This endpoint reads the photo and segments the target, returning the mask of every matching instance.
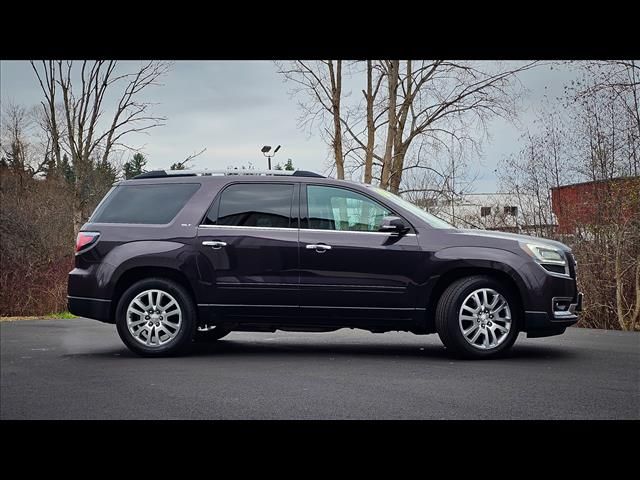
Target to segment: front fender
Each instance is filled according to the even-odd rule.
[[[514,282],[518,288],[524,307],[530,304],[530,293],[535,286],[532,282],[534,279],[526,273],[530,266],[528,260],[510,251],[498,248],[486,247],[457,246],[441,249],[433,254],[433,273],[429,280],[430,294],[440,278],[456,270],[462,270],[487,269],[501,272],[509,276]]]

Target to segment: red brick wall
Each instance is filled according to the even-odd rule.
[[[640,178],[619,179],[608,181],[593,182],[566,186],[552,189],[552,209],[557,218],[558,228],[558,233],[574,233],[577,226],[605,224],[617,222],[629,216],[640,209]]]

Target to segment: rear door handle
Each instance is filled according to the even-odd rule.
[[[211,247],[214,249],[220,249],[223,247],[227,246],[227,242],[217,241],[204,241],[203,240],[202,245]]]
[[[323,253],[328,250],[330,250],[333,248],[329,245],[321,244],[308,244],[307,246],[306,244],[306,249],[310,250],[314,250],[319,253]]]

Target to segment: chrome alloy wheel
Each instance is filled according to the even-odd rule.
[[[182,325],[182,313],[179,305],[173,296],[164,291],[155,289],[140,292],[129,304],[126,314],[126,321],[129,332],[139,342],[148,347],[159,347],[170,341],[178,335]]]
[[[486,350],[494,349],[504,342],[511,328],[512,321],[510,308],[507,301],[501,294],[490,288],[481,288],[468,295],[462,304],[459,314],[459,327],[466,341],[475,348]]]

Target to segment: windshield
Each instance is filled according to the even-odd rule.
[[[455,227],[441,219],[429,213],[415,205],[388,191],[377,187],[373,187],[374,190],[392,203],[409,211],[433,227],[441,229],[451,229]]]

